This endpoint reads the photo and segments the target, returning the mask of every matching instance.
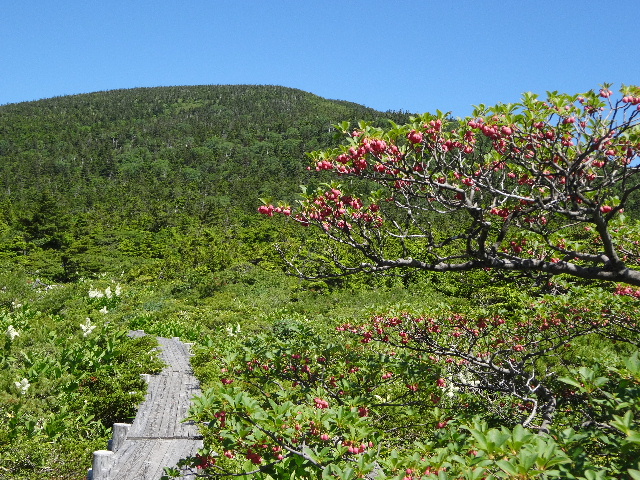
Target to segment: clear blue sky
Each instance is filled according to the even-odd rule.
[[[604,82],[640,84],[640,0],[575,1],[567,0],[407,0],[251,0],[62,0],[5,1],[0,8],[0,105],[56,96],[122,88],[210,84],[272,84],[298,88],[327,98],[347,100],[382,110],[452,111],[455,116],[470,115],[473,104],[517,101],[523,91],[544,92],[551,89],[575,94],[595,87]]]

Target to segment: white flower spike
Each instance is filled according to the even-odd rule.
[[[26,393],[30,386],[30,384],[26,378],[24,378],[20,381],[14,382],[16,387],[20,392],[22,395],[26,394]]]
[[[80,324],[80,326],[83,331],[83,336],[86,337],[96,328],[96,326],[92,324],[90,318],[86,318],[86,320],[85,324]]]
[[[20,335],[20,333],[12,326],[14,325],[9,325],[7,329],[7,335],[12,342],[15,338],[16,337]]]

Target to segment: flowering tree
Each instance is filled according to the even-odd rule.
[[[289,266],[304,279],[361,272],[380,272],[405,267],[431,271],[461,271],[484,269],[551,274],[567,274],[581,278],[613,281],[640,286],[640,271],[632,267],[638,266],[640,230],[636,224],[625,223],[624,206],[640,187],[637,180],[640,143],[640,87],[622,86],[620,99],[605,85],[597,92],[591,91],[581,95],[549,93],[546,102],[527,92],[520,103],[476,108],[473,117],[454,122],[441,112],[414,117],[412,123],[383,130],[363,123],[352,132],[346,122],[341,128],[348,138],[341,148],[311,153],[315,170],[334,172],[342,181],[305,194],[298,207],[265,203],[258,211],[269,216],[280,212],[305,225],[318,226],[334,244],[348,246],[351,254],[347,257],[333,248],[288,259]],[[327,272],[327,260],[335,267]]]

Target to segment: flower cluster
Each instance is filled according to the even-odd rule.
[[[315,399],[314,397],[315,406],[316,408],[321,409],[325,409],[329,408],[329,404],[327,401],[317,397]]]
[[[24,378],[20,381],[13,382],[22,395],[26,394],[26,393],[31,385],[27,379],[25,378]]]
[[[89,298],[95,299],[104,298],[111,299],[114,295],[117,297],[121,295],[122,291],[121,287],[118,283],[115,288],[115,291],[112,291],[110,285],[103,291],[96,289],[91,288],[88,293]]]
[[[83,336],[86,337],[96,328],[96,325],[93,325],[90,318],[87,317],[85,322],[84,324],[80,324],[80,326],[83,332]]]
[[[197,455],[196,453],[196,467],[199,469],[203,469],[211,467],[215,465],[216,463],[216,458],[212,456],[208,455],[202,455],[198,453]]]
[[[10,341],[12,341],[17,337],[20,335],[13,325],[9,325],[6,333]]]
[[[346,138],[342,147],[312,153],[312,169],[334,172],[339,177],[358,177],[346,187],[333,183],[310,194],[305,193],[296,207],[266,203],[257,210],[268,217],[280,212],[305,226],[312,225],[321,228],[332,241],[346,245],[355,255],[321,246],[322,252],[309,263],[315,252],[298,256],[290,262],[291,270],[309,278],[326,275],[325,262],[343,273],[382,271],[405,267],[436,271],[470,268],[500,269],[557,275],[564,273],[593,279],[593,274],[582,267],[595,268],[597,277],[612,280],[605,259],[618,259],[626,264],[638,258],[613,237],[613,224],[623,220],[624,202],[636,184],[631,179],[639,170],[627,167],[640,160],[640,113],[637,109],[640,87],[622,87],[622,99],[615,101],[606,85],[601,91],[586,92],[582,97],[552,93],[543,102],[533,94],[524,94],[521,103],[478,108],[471,117],[453,123],[444,113],[418,115],[405,125],[382,129],[363,124],[354,132],[347,123],[340,126]],[[562,248],[558,246],[559,237],[580,224],[594,233],[573,236]],[[620,268],[615,281],[625,281],[631,276]],[[453,216],[463,221],[450,222]]]
[[[626,286],[618,285],[615,292],[614,291],[615,295],[621,295],[634,297],[636,298],[640,298],[640,288],[635,288],[628,286]]]
[[[301,203],[302,207],[298,213],[294,216],[295,220],[304,225],[315,223],[321,225],[326,232],[335,229],[348,232],[353,228],[354,224],[376,228],[381,226],[384,222],[380,210],[380,205],[373,202],[366,206],[361,198],[351,195],[344,194],[339,188],[334,188],[310,196]],[[287,207],[273,207],[273,205],[263,205],[257,210],[264,215],[271,216],[275,213],[281,213],[287,216],[291,215],[291,209]]]

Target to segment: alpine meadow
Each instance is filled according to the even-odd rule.
[[[179,477],[185,468],[200,478],[291,479],[640,479],[640,87],[605,84],[583,93],[524,94],[519,104],[479,105],[471,118],[455,119],[447,113],[383,112],[285,87],[238,85],[144,88],[98,92],[0,106],[0,479],[85,479],[93,451],[105,449],[114,423],[131,421],[147,390],[142,375],[161,371],[155,336],[176,337],[193,344],[191,364],[203,388],[186,418],[197,423],[205,444],[197,455],[166,466],[164,479]],[[148,336],[131,338],[129,330],[144,330]]]

